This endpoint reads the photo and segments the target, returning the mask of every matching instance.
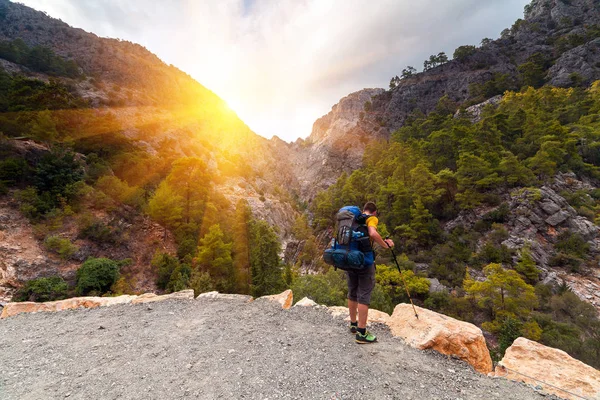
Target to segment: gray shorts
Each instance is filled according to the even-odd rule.
[[[346,271],[348,287],[348,299],[366,305],[370,305],[371,294],[375,285],[375,265],[373,265],[366,267],[359,272],[351,271]]]

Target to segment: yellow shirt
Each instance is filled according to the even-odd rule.
[[[366,221],[366,225],[369,227],[372,227],[377,228],[378,222],[378,218],[375,216],[369,216]]]

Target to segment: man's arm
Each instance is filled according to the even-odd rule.
[[[394,242],[390,239],[386,239],[384,240],[377,231],[377,228],[373,226],[369,226],[368,229],[369,236],[374,242],[378,244],[384,248],[392,247],[394,247]]]

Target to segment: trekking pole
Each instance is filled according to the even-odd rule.
[[[400,267],[397,261],[396,256],[391,246],[386,242],[386,244],[391,251],[396,265],[398,269],[399,273],[404,284],[405,289],[414,312],[417,319],[419,319],[419,317],[417,313],[413,302],[408,289],[405,279],[403,275]],[[390,238],[386,237],[386,240]]]

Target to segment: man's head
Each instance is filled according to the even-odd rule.
[[[377,212],[377,208],[374,202],[368,202],[364,205],[363,209],[363,213],[366,213],[370,215],[376,215]]]

